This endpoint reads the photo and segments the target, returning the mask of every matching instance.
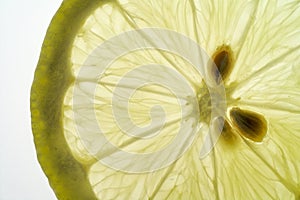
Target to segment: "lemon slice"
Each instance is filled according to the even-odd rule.
[[[300,199],[300,156],[298,149],[300,142],[300,67],[300,5],[298,1],[219,1],[177,0],[173,1],[101,0],[65,0],[54,17],[46,35],[31,91],[31,106],[32,128],[39,161],[58,199],[273,199]]]

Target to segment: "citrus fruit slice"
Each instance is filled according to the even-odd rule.
[[[300,156],[298,149],[300,142],[300,20],[300,3],[296,1],[235,1],[177,0],[173,1],[101,0],[65,0],[52,20],[43,44],[31,91],[31,108],[32,126],[38,159],[58,199],[300,199]],[[202,157],[203,148],[206,154]]]

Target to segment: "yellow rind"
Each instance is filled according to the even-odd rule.
[[[32,127],[38,160],[52,187],[58,199],[63,200],[70,200],[83,199],[88,200],[97,199],[88,180],[88,166],[85,166],[75,160],[66,142],[63,131],[63,102],[65,94],[74,79],[71,73],[71,65],[70,60],[72,45],[76,34],[86,19],[92,11],[102,4],[106,3],[109,1],[93,0],[65,0],[53,18],[47,32],[42,48],[31,90],[30,105],[32,122]]]

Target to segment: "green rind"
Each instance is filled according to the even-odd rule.
[[[31,90],[30,104],[31,110],[32,128],[38,159],[46,176],[58,199],[63,200],[88,200],[97,199],[88,180],[87,167],[76,161],[71,152],[64,137],[63,128],[63,106],[64,96],[67,90],[74,79],[71,73],[71,66],[70,62],[71,50],[75,35],[83,24],[85,20],[91,12],[99,6],[108,1],[94,0],[65,0],[52,20],[46,35],[35,74]]]

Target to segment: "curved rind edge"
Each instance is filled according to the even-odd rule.
[[[107,1],[95,0],[64,0],[59,9],[53,18],[47,31],[34,77],[30,97],[31,123],[38,160],[51,185],[58,199],[63,200],[83,199],[88,200],[97,199],[88,180],[88,168],[76,161],[72,154],[64,137],[63,122],[63,106],[64,96],[67,90],[74,79],[71,73],[71,65],[70,61],[72,45],[76,34],[91,12],[102,4],[107,3]]]

